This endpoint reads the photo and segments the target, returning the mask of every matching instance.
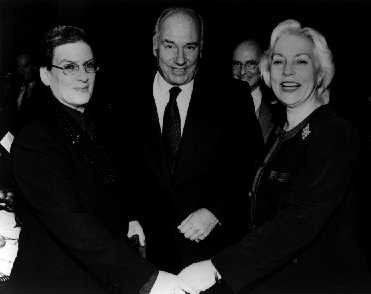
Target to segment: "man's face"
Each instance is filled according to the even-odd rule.
[[[233,56],[233,64],[232,71],[234,79],[238,79],[249,83],[250,87],[252,87],[258,82],[260,77],[260,73],[258,65],[260,60],[256,49],[252,46],[241,44],[235,50]]]
[[[174,14],[165,19],[162,24],[159,31],[158,37],[155,36],[153,40],[153,50],[154,54],[157,58],[160,72],[164,79],[169,83],[173,85],[183,85],[192,81],[197,70],[197,66],[200,55],[200,37],[198,33],[197,26],[194,20],[188,16],[180,14]]]
[[[93,91],[95,80],[95,72],[87,73],[84,68],[84,65],[93,60],[93,54],[89,45],[83,42],[78,42],[74,43],[69,43],[59,46],[54,49],[54,54],[52,64],[60,68],[52,67],[50,71],[45,68],[41,68],[40,72],[42,80],[46,85],[50,87],[55,97],[63,104],[69,107],[79,110],[83,110],[85,106],[89,101]],[[79,71],[71,75],[65,74],[61,68],[63,68],[67,68],[74,64],[79,65]]]

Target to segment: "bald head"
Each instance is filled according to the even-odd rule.
[[[17,67],[17,71],[21,78],[26,82],[30,82],[36,79],[36,69],[34,64],[33,63],[31,55],[27,54],[19,54],[16,59]]]
[[[258,43],[254,40],[246,40],[237,45],[233,53],[233,67],[232,71],[234,79],[239,79],[249,83],[252,88],[260,79],[260,74],[258,65],[260,61],[262,55],[262,51]]]

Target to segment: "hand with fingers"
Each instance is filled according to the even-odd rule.
[[[167,272],[163,271],[159,271],[159,273],[153,286],[149,294],[188,294],[186,293],[193,294],[197,294],[200,292],[197,292],[190,287],[182,280],[177,277],[177,276]]]
[[[138,253],[142,258],[146,258],[146,241],[143,229],[139,222],[137,221],[130,221],[129,223],[127,236],[129,240],[131,245],[134,249],[138,251]]]
[[[135,235],[138,235],[139,239],[140,246],[145,246],[145,235],[142,227],[139,222],[135,220],[136,221],[130,221],[128,227],[127,237],[130,239]]]
[[[193,241],[198,242],[206,238],[219,222],[215,215],[207,209],[202,208],[197,210],[192,213],[177,227],[182,234],[187,238]]]
[[[212,263],[210,259],[194,263],[184,268],[178,275],[179,279],[190,287],[194,291],[197,293],[204,291],[213,286],[221,277],[217,270]]]

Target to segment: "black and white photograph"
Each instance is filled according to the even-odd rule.
[[[371,240],[369,227],[371,146],[371,49],[370,0],[35,0],[0,0],[0,294],[349,294],[371,294]]]

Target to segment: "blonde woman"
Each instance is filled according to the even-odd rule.
[[[358,155],[358,136],[351,124],[339,116],[327,105],[330,99],[329,86],[334,74],[334,66],[331,53],[323,36],[314,29],[302,27],[300,23],[294,20],[285,20],[272,31],[270,47],[261,65],[262,74],[267,85],[272,88],[277,98],[286,108],[286,122],[267,154],[255,177],[249,196],[251,204],[250,213],[252,230],[241,242],[227,249],[208,260],[193,264],[180,273],[181,277],[199,291],[212,286],[216,276],[237,293],[370,293],[370,281],[355,237],[352,185],[352,178]]]

